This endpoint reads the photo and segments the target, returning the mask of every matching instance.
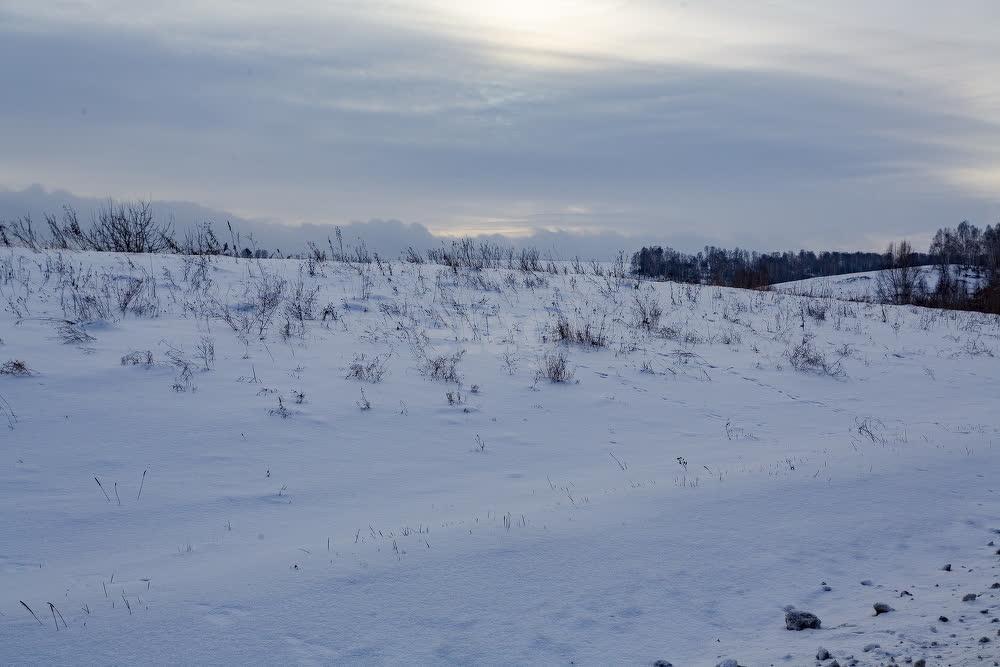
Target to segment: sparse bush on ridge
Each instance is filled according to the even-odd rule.
[[[116,202],[109,200],[106,205],[99,209],[91,227],[83,236],[90,249],[100,251],[134,253],[154,253],[169,249],[173,232],[169,225],[159,223],[154,219],[150,202],[144,201]]]

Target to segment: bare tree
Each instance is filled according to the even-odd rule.
[[[10,240],[10,235],[19,244],[34,250],[38,250],[41,246],[41,240],[34,229],[30,215],[25,215],[21,217],[10,221],[5,224],[0,224],[0,236],[2,236],[4,245],[15,245]]]
[[[913,301],[914,297],[918,296],[919,276],[919,268],[914,264],[912,248],[908,241],[904,240],[896,244],[891,242],[886,252],[890,260],[890,268],[879,273],[876,286],[879,300],[885,303],[905,304]]]

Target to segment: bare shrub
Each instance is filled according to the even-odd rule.
[[[97,213],[91,229],[85,234],[88,243],[93,250],[133,253],[154,253],[170,248],[173,234],[169,225],[161,224],[154,220],[150,202],[141,201],[127,202],[108,201]]]
[[[214,315],[229,325],[240,339],[246,339],[249,335],[254,323],[252,308],[249,304],[241,304],[233,306],[222,302],[218,299],[214,299],[213,304],[213,311]]]
[[[529,274],[524,276],[523,280],[523,284],[526,289],[532,290],[545,288],[549,286],[549,281],[544,276],[540,275]]]
[[[130,276],[125,276],[118,279],[108,277],[108,288],[115,299],[119,312],[123,317],[128,311],[138,316],[155,316],[159,310],[158,300],[156,296],[155,280],[153,278]]]
[[[208,371],[214,363],[215,359],[215,351],[214,338],[207,336],[202,336],[195,348],[194,357],[201,361],[203,370]]]
[[[174,243],[172,238],[166,237],[171,250],[179,254],[195,256],[210,255],[219,255],[223,253],[224,248],[213,229],[211,222],[206,221],[195,225],[185,233],[185,237],[180,244]]]
[[[499,282],[491,279],[482,273],[471,273],[465,270],[459,273],[465,286],[470,289],[483,291],[500,293],[502,290]]]
[[[180,370],[174,382],[171,386],[174,391],[180,393],[197,391],[197,387],[193,384],[193,372],[190,366],[183,366]]]
[[[263,336],[273,319],[284,298],[287,287],[287,281],[277,276],[270,276],[263,272],[259,278],[251,282],[248,292],[253,313],[253,323],[259,335]]]
[[[170,364],[176,368],[178,373],[172,386],[173,390],[179,392],[196,391],[197,387],[193,384],[194,370],[194,363],[185,353],[181,348],[174,347],[165,341],[162,341],[167,348],[165,354]]]
[[[0,364],[0,375],[4,375],[16,377],[27,377],[33,375],[34,371],[22,360],[17,359],[13,359]]]
[[[332,303],[328,303],[321,311],[321,321],[325,322],[329,319],[335,322],[340,319],[339,311],[336,305]]]
[[[433,379],[451,382],[461,382],[461,376],[458,370],[458,365],[465,354],[465,350],[460,350],[452,354],[444,354],[433,356],[425,356],[421,371]]]
[[[287,419],[293,414],[292,411],[287,408],[281,396],[277,396],[278,408],[273,408],[268,411],[269,415],[281,417],[283,419]]]
[[[259,336],[263,337],[284,300],[288,282],[277,276],[271,276],[261,271],[259,275],[246,282],[244,296],[245,302],[234,305],[223,303],[217,299],[213,299],[214,314],[228,324],[240,338],[246,338],[255,328]]]
[[[723,330],[719,335],[720,342],[726,345],[741,345],[743,341],[742,336],[739,331],[732,327]]]
[[[424,264],[424,259],[420,252],[413,248],[413,246],[408,246],[404,253],[404,261],[413,264]]]
[[[606,329],[606,324],[604,318],[596,324],[589,321],[579,322],[574,322],[564,315],[560,313],[552,327],[553,339],[558,342],[562,342],[599,347],[606,347],[608,340]]]
[[[165,354],[171,365],[181,369],[193,367],[193,363],[187,356],[181,348],[174,347],[165,341],[162,341],[167,349]]]
[[[704,343],[705,341],[704,337],[695,330],[688,328],[683,331],[680,337],[680,342],[686,345],[696,345]]]
[[[66,302],[66,311],[77,321],[89,322],[102,320],[107,321],[114,321],[116,310],[108,283],[98,286],[89,281],[82,282],[70,287],[71,291]]]
[[[75,210],[69,206],[64,206],[61,224],[54,215],[46,214],[45,218],[49,228],[53,247],[68,250],[87,250],[89,246]]]
[[[520,253],[517,259],[517,265],[520,270],[526,272],[540,272],[542,268],[540,261],[540,255],[538,250],[534,248],[523,248]]]
[[[801,372],[809,372],[826,375],[833,377],[841,377],[845,374],[840,360],[830,363],[827,358],[813,343],[813,336],[805,335],[799,343],[786,351],[786,355],[793,368]]]
[[[36,251],[40,249],[41,245],[41,240],[34,228],[30,215],[26,215],[19,218],[14,219],[0,225],[0,235],[4,240],[4,245],[15,245],[10,240],[11,236],[18,244]]]
[[[211,256],[207,255],[200,255],[196,256],[182,256],[183,280],[188,283],[192,290],[199,291],[206,291],[212,284],[212,280],[210,276],[210,270],[213,266]]]
[[[154,362],[152,352],[149,350],[142,351],[138,350],[134,350],[129,352],[121,357],[121,366],[152,366]]]
[[[557,351],[544,354],[540,362],[540,366],[538,372],[538,379],[544,378],[554,383],[565,383],[571,381],[574,376],[572,369],[570,369],[567,354],[563,351]]]
[[[387,365],[388,355],[384,358],[379,355],[375,355],[369,359],[364,353],[360,354],[356,354],[348,367],[347,379],[356,379],[367,382],[373,383],[377,383],[382,381],[388,371]]]
[[[362,264],[368,264],[372,262],[372,256],[364,240],[359,238],[359,244],[353,248],[353,257],[351,258],[354,262]]]
[[[867,416],[869,417],[855,418],[855,428],[859,437],[867,439],[873,444],[878,445],[885,445],[888,439],[886,434],[888,430],[884,422],[876,417]]]
[[[817,321],[823,321],[825,320],[830,307],[830,302],[823,300],[810,300],[806,302],[804,309],[805,314]]]
[[[71,321],[61,321],[57,328],[57,335],[59,339],[63,344],[76,345],[82,345],[97,340],[87,332],[80,323]]]
[[[649,332],[658,328],[663,312],[655,293],[651,291],[647,291],[639,294],[635,294],[633,306],[633,318],[635,325]]]
[[[981,356],[994,357],[993,351],[982,342],[981,336],[976,336],[972,337],[968,337],[959,351],[949,356],[954,357],[965,355],[971,357],[977,357]]]
[[[500,355],[507,373],[512,376],[516,374],[519,362],[516,352],[508,348]]]
[[[361,411],[368,411],[372,409],[372,405],[370,401],[367,397],[362,386],[360,393],[361,397],[356,403]]]
[[[18,418],[12,407],[2,394],[0,394],[0,415],[7,423],[9,429],[13,430],[17,424]]]
[[[315,312],[319,286],[310,287],[306,286],[300,271],[299,279],[292,285],[292,289],[285,307],[286,316],[290,319],[295,320],[301,324],[305,321],[315,319]]]

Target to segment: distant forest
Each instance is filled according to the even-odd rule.
[[[968,222],[962,222],[955,228],[940,228],[926,252],[914,252],[907,241],[890,245],[886,252],[788,251],[767,253],[709,246],[695,254],[683,253],[668,247],[653,246],[643,247],[632,256],[631,269],[633,275],[654,279],[755,289],[782,282],[867,271],[888,270],[892,284],[888,294],[880,295],[884,300],[929,306],[972,309],[1000,313],[1000,224],[982,229]],[[954,279],[955,266],[971,270],[981,276],[981,283],[972,293]],[[930,290],[918,283],[916,266],[936,266],[939,274],[934,289]]]
[[[642,248],[632,256],[632,273],[643,277],[683,282],[749,288],[758,288],[774,283],[817,277],[886,269],[892,267],[892,257],[888,253],[823,251],[819,253],[806,250],[764,253],[739,249],[729,249],[707,246],[700,252],[693,254],[682,253],[669,247],[652,246]],[[915,266],[935,264],[933,256],[926,253],[913,253],[912,261]]]

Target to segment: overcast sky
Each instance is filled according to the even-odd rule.
[[[981,225],[1000,221],[1000,3],[995,0],[694,1],[556,0],[310,0],[202,2],[187,0],[0,0],[0,186],[14,190],[38,183],[86,197],[131,197],[192,202],[245,217],[295,224],[393,219],[422,225],[436,233],[528,233],[536,229],[618,233],[680,246],[706,241],[761,248],[879,248],[890,238],[907,235],[921,245],[935,228],[968,219]]]

